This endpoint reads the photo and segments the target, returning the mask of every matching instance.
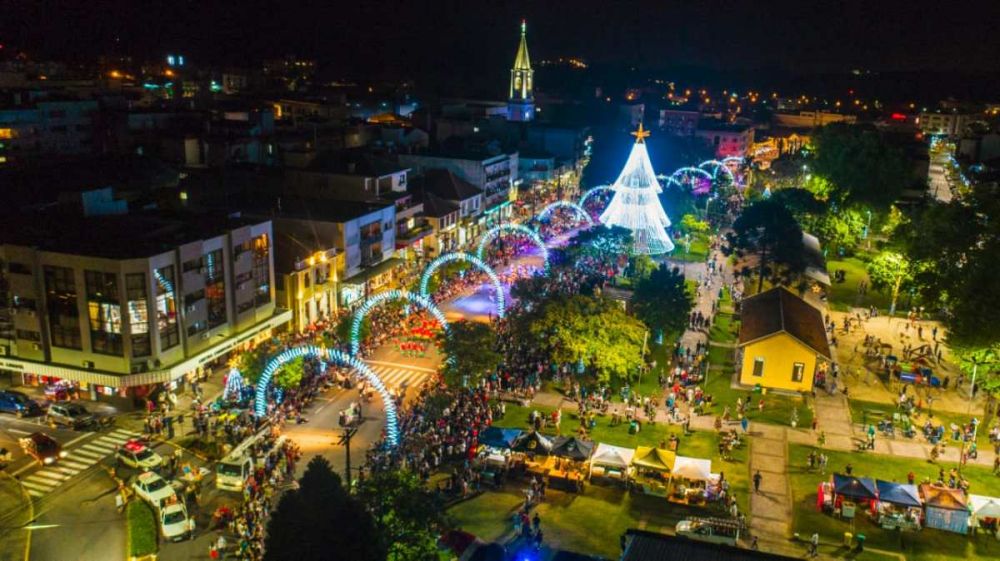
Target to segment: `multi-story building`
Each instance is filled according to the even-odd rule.
[[[42,97],[37,99],[25,93],[17,93],[6,103],[0,101],[0,165],[9,164],[42,155],[77,155],[97,152],[95,142],[95,127],[98,121],[98,102],[93,100],[60,100]]]
[[[292,313],[276,308],[274,298],[273,241],[271,221],[221,216],[173,216],[160,213],[83,218],[77,215],[27,215],[7,219],[8,228],[0,249],[0,369],[9,372],[13,383],[38,384],[62,379],[78,384],[93,397],[126,398],[148,395],[165,385],[172,389],[227,357],[230,351],[271,335],[273,329],[289,322]]]
[[[458,232],[460,217],[460,206],[455,203],[445,200],[430,193],[424,193],[423,207],[426,219],[431,228],[431,233],[424,241],[425,251],[429,257],[435,257],[459,249]]]
[[[400,165],[412,169],[414,173],[427,174],[430,170],[439,169],[447,170],[460,179],[481,190],[483,212],[487,213],[492,223],[510,219],[511,213],[511,188],[518,178],[519,156],[518,152],[494,154],[472,151],[461,151],[422,154],[400,154],[399,159]],[[439,195],[450,200],[450,195]]]
[[[395,193],[402,193],[406,191],[409,168],[398,165],[389,160],[363,153],[342,151],[338,153],[326,153],[318,155],[309,165],[301,169],[289,168],[286,172],[286,189],[306,197],[320,197],[362,201],[375,199]]]
[[[415,192],[420,192],[425,198],[425,215],[427,211],[427,196],[430,195],[458,208],[458,218],[452,243],[448,244],[449,249],[463,249],[472,245],[489,226],[487,222],[488,210],[483,203],[485,195],[481,189],[446,169],[427,169],[414,186]]]
[[[754,140],[754,128],[749,124],[730,123],[713,120],[703,120],[699,122],[698,128],[695,132],[695,136],[702,139],[713,148],[715,157],[719,159],[730,157],[747,157]]]
[[[292,311],[292,328],[297,332],[303,332],[310,327],[335,315],[339,308],[339,282],[338,271],[343,271],[345,254],[332,247],[309,250],[316,246],[314,239],[295,236],[278,232],[276,236],[276,256],[275,293],[278,306]]]
[[[697,109],[693,108],[688,110],[680,109],[660,109],[659,127],[668,134],[676,136],[693,136],[698,126],[698,123],[702,115]]]
[[[795,129],[810,129],[824,126],[828,124],[840,122],[852,124],[856,122],[857,118],[855,115],[850,115],[838,113],[819,111],[800,111],[796,113],[784,113],[780,112],[772,114],[772,122],[773,126]]]
[[[972,115],[953,112],[929,112],[925,111],[920,114],[917,123],[921,131],[926,134],[933,135],[960,136],[966,132],[967,125],[972,122],[975,117]]]

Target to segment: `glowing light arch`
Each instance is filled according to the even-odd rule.
[[[679,186],[682,185],[677,178],[685,174],[699,175],[711,181],[713,178],[712,174],[703,169],[696,167],[687,166],[678,169],[671,174],[666,180]]]
[[[731,162],[734,162],[741,166],[744,162],[744,158],[737,156],[730,156],[722,159],[722,164],[727,164]]]
[[[578,202],[579,207],[584,207],[585,203],[592,197],[597,194],[601,192],[613,192],[614,190],[613,185],[601,185],[593,188],[587,191],[583,194]]]
[[[723,171],[735,185],[736,179],[734,174],[724,162],[712,159],[714,160],[707,160],[697,165],[698,169],[703,169],[707,166],[712,166],[716,169],[713,173],[713,178],[717,175],[719,171]]]
[[[490,242],[505,233],[519,233],[528,237],[540,250],[542,254],[544,265],[544,269],[547,273],[549,269],[549,252],[547,247],[539,235],[534,231],[520,224],[501,224],[486,231],[481,238],[476,251],[476,256],[482,261],[486,247]]]
[[[473,255],[463,252],[454,252],[439,256],[426,266],[420,281],[419,290],[420,296],[429,298],[428,284],[433,274],[444,264],[455,261],[463,261],[471,264],[487,274],[496,291],[496,305],[498,317],[503,318],[505,314],[505,302],[503,286],[493,269],[486,264],[483,260]]]
[[[324,360],[329,360],[356,370],[365,378],[380,395],[383,401],[386,417],[386,439],[388,444],[393,447],[397,445],[399,438],[397,409],[393,398],[379,377],[366,364],[356,357],[335,349],[331,349],[309,345],[304,345],[288,349],[277,355],[269,361],[259,379],[256,387],[255,416],[260,418],[266,415],[267,407],[267,391],[274,375],[283,365],[290,361],[300,357],[312,356]]]
[[[538,219],[542,220],[546,220],[551,213],[558,208],[565,208],[573,210],[580,217],[590,226],[594,224],[593,220],[589,213],[583,209],[581,205],[568,201],[559,200],[549,204],[538,214]]]
[[[403,300],[416,305],[427,311],[442,325],[443,329],[447,330],[448,324],[444,315],[438,307],[427,297],[400,290],[388,290],[366,299],[359,309],[354,314],[351,326],[350,337],[351,351],[352,355],[358,355],[360,344],[360,328],[364,319],[373,308],[391,300]]]

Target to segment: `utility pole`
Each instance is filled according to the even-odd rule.
[[[351,459],[350,446],[351,440],[358,430],[356,427],[351,426],[346,428],[345,428],[338,442],[339,445],[345,446],[346,456],[346,465],[345,469],[346,477],[346,486],[349,491],[352,487],[351,470]]]

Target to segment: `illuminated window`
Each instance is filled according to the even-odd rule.
[[[13,129],[9,128],[0,128],[0,139],[14,139],[14,133]]]

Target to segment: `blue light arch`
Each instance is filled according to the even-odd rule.
[[[593,220],[589,213],[580,205],[569,201],[560,200],[549,204],[538,214],[538,220],[547,220],[550,214],[555,210],[560,208],[564,208],[572,210],[585,221],[588,226],[593,226],[594,224]]]
[[[350,338],[351,351],[352,355],[358,355],[360,346],[360,330],[363,320],[374,307],[379,306],[391,300],[402,300],[418,306],[430,313],[442,326],[447,332],[448,324],[443,312],[427,297],[400,290],[388,290],[366,299],[354,314],[351,325]]]
[[[585,203],[591,198],[599,193],[606,192],[613,192],[614,190],[613,185],[601,185],[588,190],[581,197],[578,202],[579,207],[584,207]]]
[[[430,262],[423,272],[419,286],[419,295],[429,299],[428,285],[432,276],[440,267],[449,262],[462,261],[469,263],[483,272],[488,276],[496,291],[496,304],[497,314],[502,319],[505,315],[505,299],[503,287],[494,270],[481,259],[473,255],[463,252],[454,252],[442,255]]]
[[[389,446],[395,447],[399,441],[398,416],[394,400],[382,381],[366,364],[355,356],[349,355],[339,350],[309,345],[303,345],[290,348],[273,357],[267,364],[256,385],[255,414],[256,418],[263,418],[267,411],[267,393],[276,372],[286,363],[297,358],[310,356],[326,361],[332,361],[340,365],[353,368],[365,378],[379,394],[383,401],[386,417],[386,441]]]
[[[542,254],[545,272],[548,273],[549,269],[549,252],[547,247],[537,232],[519,224],[501,224],[486,231],[481,238],[478,244],[475,256],[482,260],[485,253],[486,246],[495,239],[505,234],[521,234],[527,237],[538,247]]]
[[[735,184],[736,180],[735,176],[730,168],[722,161],[712,159],[700,163],[697,167],[701,169],[714,168],[713,175],[713,179],[717,176],[720,171],[724,172],[729,178],[732,183]]]

